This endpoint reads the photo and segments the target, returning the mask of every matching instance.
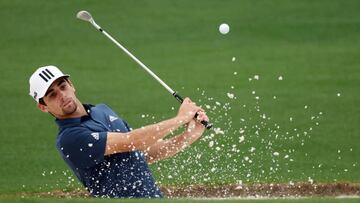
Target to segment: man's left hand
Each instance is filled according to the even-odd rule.
[[[201,121],[207,121],[209,120],[205,112],[200,111],[198,114],[197,118],[192,119],[187,125],[187,127],[186,132],[194,134],[192,133],[200,134],[200,135],[204,132],[205,128],[203,124],[201,124]]]

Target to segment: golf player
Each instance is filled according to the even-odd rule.
[[[126,198],[154,198],[163,196],[152,175],[147,164],[171,157],[194,142],[201,136],[205,129],[200,122],[209,120],[203,109],[198,106],[187,97],[180,107],[176,116],[158,123],[132,130],[127,123],[108,106],[104,104],[91,105],[81,103],[75,93],[75,88],[68,75],[64,74],[56,66],[48,65],[37,69],[29,79],[30,87],[30,96],[36,100],[38,108],[42,111],[49,113],[55,117],[59,130],[56,142],[56,146],[63,159],[86,188],[94,197]],[[162,139],[171,132],[184,125],[186,126],[184,132],[172,138]],[[194,117],[198,111],[199,116],[195,120]]]

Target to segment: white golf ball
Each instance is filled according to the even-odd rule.
[[[219,28],[220,33],[225,35],[226,34],[230,31],[230,28],[228,24],[224,23],[220,25]]]

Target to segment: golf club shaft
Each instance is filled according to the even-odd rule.
[[[169,92],[181,103],[183,102],[183,98],[176,92],[173,90],[163,81],[154,73],[144,64],[138,59],[130,52],[116,40],[109,34],[105,31],[98,25],[93,21],[91,21],[91,24],[98,30],[102,33],[120,48],[137,63],[147,72],[155,79]],[[201,121],[202,124],[208,129],[210,129],[212,126],[213,125],[206,121]],[[197,118],[198,114],[197,112],[195,115],[195,118]]]

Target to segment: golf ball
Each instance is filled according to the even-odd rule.
[[[225,35],[226,34],[230,31],[230,28],[228,24],[224,23],[220,25],[219,28],[220,33]]]

